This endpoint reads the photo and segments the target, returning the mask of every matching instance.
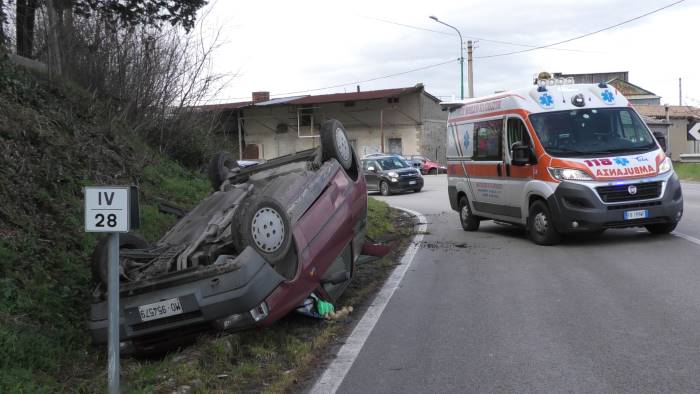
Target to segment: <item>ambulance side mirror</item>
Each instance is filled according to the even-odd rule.
[[[517,142],[512,145],[511,149],[512,153],[512,157],[511,164],[515,166],[523,166],[528,164],[532,164],[536,163],[536,159],[529,146],[525,145],[520,142]]]

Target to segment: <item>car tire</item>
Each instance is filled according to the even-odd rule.
[[[561,236],[556,230],[553,223],[550,211],[546,203],[542,200],[537,200],[531,204],[527,221],[527,228],[530,239],[536,244],[548,246],[558,244],[561,240]]]
[[[108,280],[108,248],[109,236],[102,238],[97,244],[91,256],[91,269],[94,279],[100,281],[107,286]],[[124,233],[119,235],[119,249],[144,249],[149,246],[148,242],[142,237],[128,233]]]
[[[644,226],[650,234],[659,235],[668,234],[675,230],[677,223],[661,223],[657,224],[653,224]]]
[[[237,162],[233,157],[231,153],[225,151],[221,151],[214,155],[209,164],[208,169],[208,174],[212,187],[215,191],[219,190],[222,183],[228,178],[230,171],[240,167]]]
[[[417,193],[421,192],[422,188],[421,188],[414,189],[414,192]]]
[[[477,216],[473,215],[468,200],[466,196],[462,196],[459,201],[459,207],[460,223],[462,227],[465,231],[477,231],[479,228],[481,219]]]
[[[238,240],[234,240],[234,245],[238,247],[240,253],[245,246],[251,246],[269,263],[273,265],[281,261],[286,257],[292,246],[292,235],[291,222],[287,213],[278,201],[269,197],[261,197],[246,207],[242,213],[241,221],[232,224],[238,226]]]
[[[382,196],[389,196],[392,194],[389,186],[388,182],[384,181],[381,181],[379,185],[379,190]]]
[[[320,134],[322,150],[322,160],[326,161],[334,157],[338,161],[345,170],[349,170],[353,164],[353,152],[344,127],[340,121],[333,119],[325,122],[322,126]]]

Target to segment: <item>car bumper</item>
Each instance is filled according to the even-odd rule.
[[[222,268],[225,264],[230,268],[225,272],[217,273],[216,264],[206,267],[214,273],[210,276],[184,283],[130,295],[123,290],[120,299],[120,345],[123,355],[152,352],[172,346],[172,342],[191,334],[209,329],[221,330],[242,329],[257,325],[262,319],[256,314],[257,319],[253,317],[252,310],[261,306],[265,299],[284,280],[259,254],[249,247],[236,257],[220,256]],[[108,338],[107,300],[100,300],[91,304],[90,319],[88,323],[93,343],[97,345],[106,343]],[[153,320],[143,321],[139,313],[140,306],[174,298],[178,298],[183,311],[179,314]]]
[[[678,178],[674,173],[663,181],[660,197],[646,200],[628,201],[617,203],[603,203],[595,190],[590,187],[571,182],[563,182],[559,184],[554,193],[549,197],[548,201],[555,227],[560,233],[600,231],[609,228],[639,227],[652,224],[667,223],[676,223],[681,219],[683,211],[683,202],[681,186]],[[646,210],[647,214],[645,218],[626,220],[624,212]]]
[[[401,179],[396,182],[389,182],[389,187],[392,192],[400,192],[414,190],[418,189],[423,187],[424,183],[423,178],[415,178],[411,179],[407,179],[405,180]]]

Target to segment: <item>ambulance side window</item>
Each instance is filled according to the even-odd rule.
[[[521,143],[526,146],[531,146],[530,138],[526,127],[522,120],[518,118],[509,118],[507,121],[508,148],[511,152],[512,157],[512,149],[513,144],[517,143]]]
[[[455,135],[456,125],[449,122],[447,130],[447,158],[459,157],[460,154],[457,148],[456,137]]]
[[[461,124],[450,124],[448,131],[448,156],[470,159],[473,157],[473,137],[474,123],[463,123]]]
[[[485,121],[474,123],[474,159],[482,161],[498,161],[502,160],[502,138],[503,120],[501,119],[495,120]]]

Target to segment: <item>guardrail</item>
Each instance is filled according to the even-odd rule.
[[[680,154],[680,161],[683,162],[696,163],[700,163],[700,153],[695,153],[693,154]]]

